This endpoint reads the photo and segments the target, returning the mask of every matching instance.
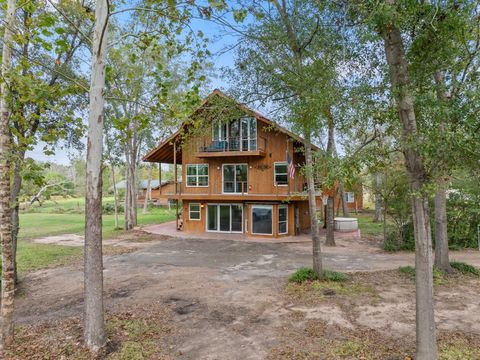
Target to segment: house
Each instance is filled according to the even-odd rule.
[[[139,206],[143,206],[144,199],[148,189],[148,180],[142,180],[137,183],[137,191],[138,189],[137,198],[137,205]],[[122,180],[117,183],[116,184],[116,189],[119,190],[125,190],[126,188],[126,180]],[[153,189],[159,186],[159,180],[154,180],[152,179],[150,183],[151,189]]]
[[[167,197],[162,195],[174,194],[175,184],[176,183],[172,180],[168,181],[162,181],[160,186],[157,181],[157,186],[151,188],[151,199],[155,205],[166,206],[172,203],[173,199]],[[178,184],[179,188],[181,186],[181,182],[179,180]]]
[[[179,130],[145,156],[143,161],[173,164],[174,175],[173,179],[177,179],[178,168],[181,164],[181,182],[174,181],[174,186],[170,191],[157,195],[161,198],[169,198],[177,200],[177,214],[179,214],[178,204],[182,204],[182,218],[177,217],[177,228],[187,232],[205,232],[242,233],[248,236],[280,237],[308,232],[310,228],[310,220],[305,180],[299,168],[304,162],[302,139],[286,129],[279,126],[267,118],[230,98],[217,89],[208,96],[191,116],[191,121],[184,123]],[[312,145],[313,151],[318,148]]]

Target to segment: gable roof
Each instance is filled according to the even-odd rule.
[[[260,113],[233,99],[218,89],[214,89],[200,104],[195,110],[192,115],[196,113],[206,106],[212,97],[217,96],[232,102],[246,113],[254,117],[258,120],[271,127],[275,130],[286,135],[299,143],[303,143],[304,139],[285,128],[279,125],[261,114]],[[178,137],[181,135],[185,128],[185,124],[184,122],[180,128],[157,147],[148,152],[144,157],[142,161],[151,162],[173,163],[173,142],[176,142]],[[177,150],[177,163],[181,165],[181,148]],[[318,146],[311,144],[312,150],[319,150]]]

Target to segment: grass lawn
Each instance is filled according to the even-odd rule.
[[[67,263],[82,254],[83,249],[78,247],[63,246],[57,245],[36,244],[30,241],[35,238],[65,234],[82,234],[84,230],[84,199],[73,198],[54,201],[46,201],[41,207],[37,205],[20,214],[20,229],[17,254],[19,271],[22,273],[50,266]],[[142,209],[139,209],[138,216],[139,225],[141,225],[171,221],[175,219],[175,211],[162,208],[150,208],[148,214],[142,214]],[[114,230],[114,215],[103,215],[103,235],[104,239],[112,238],[123,233],[123,230]],[[119,215],[119,227],[123,227],[123,214]],[[113,198],[105,198],[104,203],[112,202]]]
[[[358,219],[358,224],[362,235],[377,236],[383,236],[383,222],[373,222],[372,220],[374,214],[369,212],[365,212],[357,214],[352,213],[350,216]],[[387,233],[388,231],[388,226],[391,224],[387,217]]]

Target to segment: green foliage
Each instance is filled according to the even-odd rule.
[[[473,266],[469,264],[463,263],[464,262],[452,261],[454,262],[450,262],[451,267],[459,271],[463,274],[471,274],[476,276],[480,276],[480,270]]]
[[[294,272],[289,278],[288,281],[290,282],[301,283],[307,281],[311,281],[316,280],[318,279],[318,275],[313,269],[305,267],[302,267]]]
[[[444,275],[441,270],[437,269],[438,268],[433,268],[433,281],[435,285],[440,285],[443,283],[444,279]],[[408,276],[410,279],[415,280],[415,268],[411,266],[403,266],[405,267],[401,267],[397,270],[402,273]]]
[[[384,250],[392,252],[397,251],[414,251],[415,247],[414,233],[413,222],[409,222],[400,227],[400,229],[396,228],[388,233],[384,243]]]
[[[344,282],[348,280],[349,279],[348,275],[345,274],[340,272],[328,270],[325,270],[324,273],[324,277],[326,281],[339,282]]]
[[[308,281],[312,281],[320,279],[318,275],[313,269],[306,267],[302,267],[297,270],[289,277],[288,281],[295,283],[302,283]],[[350,278],[345,274],[340,272],[328,270],[324,270],[324,280],[334,282],[345,282]]]

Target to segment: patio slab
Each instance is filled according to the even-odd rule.
[[[142,226],[140,230],[153,234],[164,235],[178,238],[189,239],[195,238],[198,239],[226,240],[265,243],[295,243],[312,242],[310,234],[302,234],[295,236],[286,236],[275,238],[248,236],[246,234],[226,233],[204,232],[186,232],[176,230],[176,225],[175,221],[169,222]],[[335,239],[360,239],[361,233],[359,229],[351,232],[335,232]],[[322,228],[320,231],[320,235],[323,240],[326,236],[326,231]]]

